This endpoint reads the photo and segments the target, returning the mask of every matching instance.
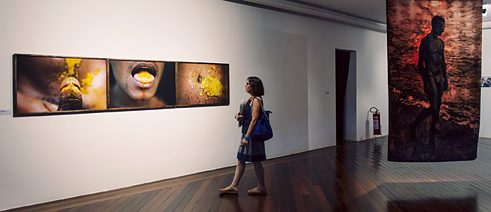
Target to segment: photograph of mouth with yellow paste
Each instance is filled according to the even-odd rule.
[[[132,72],[131,74],[138,87],[145,90],[151,88],[155,81],[157,75],[158,69],[158,68],[155,64],[151,63],[138,63],[132,68]]]
[[[173,66],[173,63],[166,63],[158,61],[141,61],[119,60],[110,60],[109,62],[111,79],[110,80],[110,95],[109,108],[158,108],[167,106],[169,104],[165,97],[165,92],[175,92],[172,87],[166,90],[162,88],[162,84],[170,84],[166,81],[174,81],[173,77],[163,77],[164,69],[165,66]]]

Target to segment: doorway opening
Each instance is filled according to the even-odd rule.
[[[336,49],[335,55],[336,67],[335,74],[336,82],[335,80],[336,88],[336,145],[342,145],[347,140],[356,141],[357,137],[356,132],[356,64],[356,51],[350,50]]]

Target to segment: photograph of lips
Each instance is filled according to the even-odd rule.
[[[175,62],[151,61],[127,60],[119,60],[109,59],[109,73],[110,77],[109,84],[109,96],[108,109],[138,109],[161,108],[170,108],[175,106]]]
[[[181,62],[177,62],[176,81],[176,106],[180,107],[220,105],[229,105],[229,68],[228,64],[195,63]]]
[[[90,111],[100,111],[106,109],[106,59],[78,58],[60,57],[16,54],[13,56],[14,66],[14,116],[39,115],[44,115],[66,113],[72,113]]]

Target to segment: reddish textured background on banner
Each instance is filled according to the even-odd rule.
[[[387,0],[387,24],[389,83],[389,143],[388,160],[393,161],[442,161],[471,160],[476,158],[478,137],[479,133],[482,27],[482,1],[478,0],[446,1]],[[439,36],[432,27],[432,20],[436,15],[444,19],[444,31]],[[442,67],[446,65],[447,85],[443,85],[444,78],[441,73]],[[436,113],[438,118],[434,119],[435,110],[431,110],[441,98],[441,104]],[[437,42],[443,43],[443,53],[439,55]],[[433,37],[427,41],[423,42],[425,36]],[[437,94],[439,89],[443,91],[441,97]],[[431,122],[437,119],[435,128]],[[428,70],[433,70],[432,74],[427,74]],[[426,60],[429,65],[422,65]],[[428,45],[421,47],[422,42]]]

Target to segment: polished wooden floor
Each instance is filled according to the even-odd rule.
[[[331,147],[267,161],[264,163],[266,180],[269,191],[268,196],[248,196],[246,190],[255,186],[255,179],[252,167],[249,164],[239,188],[240,192],[238,196],[219,196],[216,190],[230,183],[234,171],[233,167],[123,189],[22,208],[18,211],[433,211],[491,211],[491,139],[479,139],[478,160],[459,162],[419,163],[399,163],[387,161],[387,142],[385,137],[356,143],[349,142],[339,147]]]

